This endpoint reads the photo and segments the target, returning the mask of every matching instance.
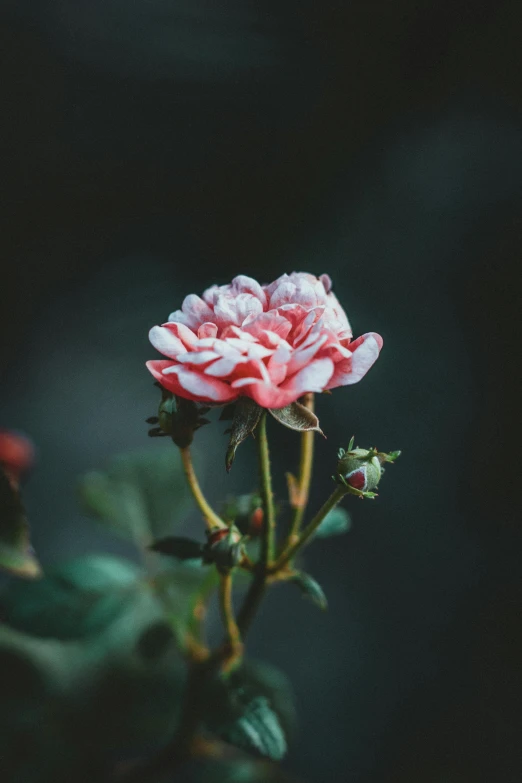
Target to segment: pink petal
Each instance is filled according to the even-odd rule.
[[[197,338],[193,331],[184,324],[172,322],[165,323],[162,326],[172,332],[173,335],[180,339],[184,346],[187,348],[194,346],[197,342]]]
[[[322,283],[325,290],[326,295],[327,294],[331,291],[332,285],[332,281],[329,275],[327,274],[324,274],[320,275],[319,279]]]
[[[344,359],[336,364],[334,374],[327,388],[335,388],[339,386],[350,385],[360,381],[372,366],[378,357],[383,343],[382,338],[377,333],[366,333],[348,346],[352,352],[351,358]]]
[[[248,316],[242,324],[242,330],[261,340],[265,332],[269,332],[279,335],[282,339],[286,339],[292,327],[292,323],[286,318],[278,313],[276,309],[261,314],[257,316]]]
[[[204,364],[219,358],[219,354],[210,350],[205,350],[201,351],[191,351],[182,353],[177,356],[177,361],[184,364],[195,365],[199,365]]]
[[[215,378],[209,377],[200,372],[194,371],[179,365],[176,373],[181,392],[180,390],[179,394],[189,399],[200,401],[227,402],[230,401],[238,396],[236,391],[232,389],[230,385]]]
[[[193,329],[197,329],[202,323],[213,320],[213,312],[205,301],[195,294],[190,294],[183,300],[181,313],[177,311],[169,316],[169,321],[173,321],[185,324]]]
[[[218,332],[218,328],[216,324],[211,322],[204,322],[198,329],[198,338],[202,339],[209,338],[215,338]]]
[[[279,284],[270,297],[269,303],[270,309],[275,309],[286,304],[296,304],[296,295],[297,291],[296,286],[292,283],[286,281]]]
[[[261,286],[255,279],[244,275],[238,275],[232,280],[232,284],[240,293],[249,293],[257,297],[262,304],[266,305],[267,300],[266,295]]]
[[[334,362],[329,358],[325,357],[313,361],[304,367],[298,372],[282,384],[281,389],[285,391],[290,390],[295,394],[294,400],[306,392],[322,392],[327,386],[334,371]]]
[[[182,341],[174,334],[173,330],[165,326],[154,326],[149,332],[149,339],[154,348],[164,355],[174,359],[179,353],[183,353],[186,349]]]
[[[310,363],[313,358],[328,339],[328,335],[322,335],[312,344],[306,347],[294,351],[288,365],[288,374],[290,375],[295,373]]]

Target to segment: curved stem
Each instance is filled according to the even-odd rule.
[[[348,491],[344,486],[339,485],[323,505],[308,525],[305,527],[297,541],[292,544],[282,553],[273,566],[271,571],[275,573],[284,567],[295,555],[310,539],[327,514],[336,506]]]
[[[312,471],[314,446],[314,431],[304,431],[301,436],[301,450],[298,487],[298,503],[295,507],[291,526],[289,534],[289,540],[290,544],[294,543],[299,532],[308,501]],[[314,408],[314,393],[307,393],[301,403],[313,413]]]
[[[208,527],[212,530],[218,528],[224,528],[227,526],[214,511],[209,504],[204,496],[196,476],[193,465],[189,446],[180,449],[181,457],[186,478],[194,498],[206,521]]]
[[[220,584],[219,601],[221,614],[226,634],[226,638],[228,649],[228,655],[226,660],[227,668],[230,668],[231,662],[235,662],[241,655],[242,650],[241,637],[234,613],[232,599],[232,573],[230,572],[220,574]]]

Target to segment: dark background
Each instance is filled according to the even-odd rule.
[[[522,779],[520,752],[522,673],[518,426],[519,278],[522,237],[522,97],[519,2],[416,1],[312,2],[233,0],[5,0],[0,7],[2,204],[0,310],[0,426],[22,429],[36,442],[39,462],[25,492],[37,549],[44,563],[102,548],[118,552],[119,542],[95,528],[76,508],[75,477],[121,450],[164,446],[147,440],[144,419],[155,411],[156,393],[142,363],[155,354],[146,342],[148,329],[178,307],[186,294],[243,273],[267,281],[286,271],[328,272],[357,334],[375,329],[386,343],[378,363],[363,382],[317,401],[327,441],[319,443],[313,506],[329,491],[335,453],[355,433],[358,444],[403,449],[401,460],[387,471],[376,503],[346,501],[354,521],[349,536],[316,544],[306,559],[329,597],[330,611],[323,616],[289,590],[271,594],[251,634],[251,651],[287,670],[297,691],[301,730],[285,766],[312,783],[347,778],[354,783],[407,782],[440,783],[517,782]],[[221,424],[203,430],[196,446],[207,461],[206,486],[212,499],[256,483],[250,447],[229,479],[221,471]],[[271,427],[278,473],[296,464],[297,436]]]

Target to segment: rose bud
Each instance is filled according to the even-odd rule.
[[[362,492],[370,491],[376,488],[380,480],[382,473],[381,463],[375,450],[370,450],[358,448],[348,452],[339,460],[338,467],[338,474],[343,477],[344,481],[353,488]]]
[[[216,567],[221,571],[226,571],[238,565],[246,555],[245,549],[241,534],[237,528],[233,526],[232,527],[219,529],[207,533],[208,540],[204,548],[203,557],[204,562],[209,563],[215,563]]]
[[[34,460],[34,447],[30,440],[24,436],[9,430],[0,430],[0,464],[13,486],[17,487],[22,476],[32,467]]]

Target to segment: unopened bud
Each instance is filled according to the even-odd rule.
[[[203,557],[204,562],[209,563],[214,563],[219,571],[226,571],[238,565],[242,560],[246,554],[244,545],[241,534],[237,528],[233,526],[232,527],[219,529],[207,533],[208,539],[204,548]]]
[[[336,482],[345,485],[349,491],[362,497],[375,497],[373,490],[377,488],[383,472],[382,463],[387,462],[393,463],[400,454],[400,450],[388,453],[378,452],[376,448],[369,449],[353,448],[353,437],[347,451],[340,449],[338,457],[337,474],[334,478]]]

